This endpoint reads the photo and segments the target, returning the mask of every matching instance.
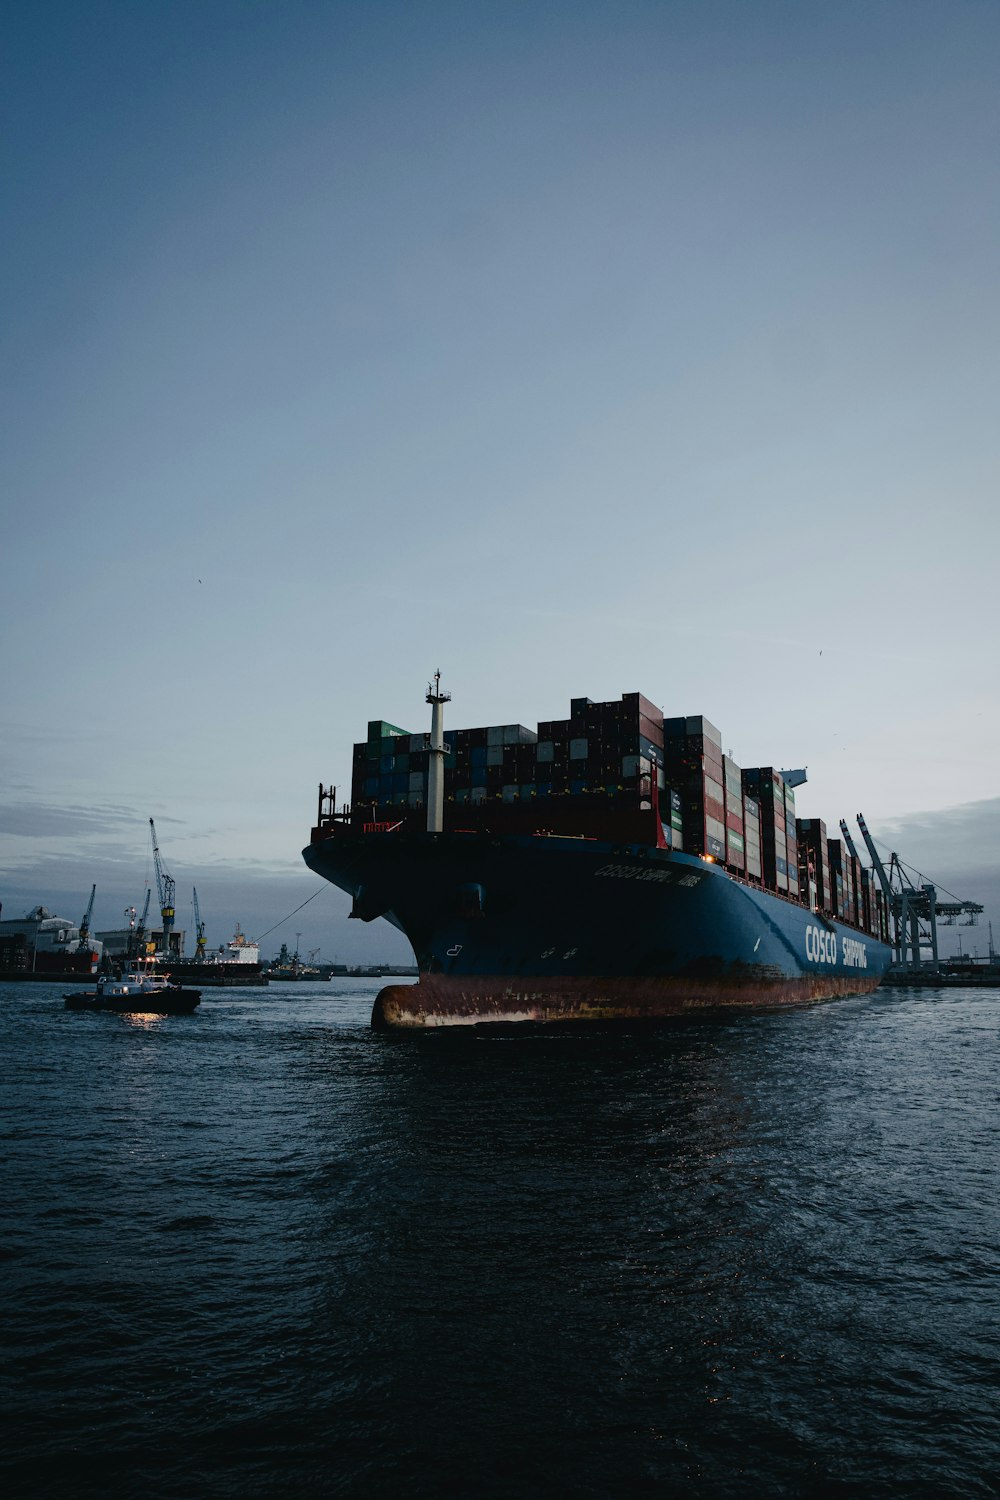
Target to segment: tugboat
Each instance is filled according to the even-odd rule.
[[[64,996],[65,1009],[87,1011],[109,1011],[121,1013],[160,1014],[191,1014],[200,1003],[202,992],[170,983],[170,974],[155,974],[135,967],[121,976],[106,975],[99,978],[93,992],[78,992]]]

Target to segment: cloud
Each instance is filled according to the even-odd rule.
[[[7,877],[15,877],[20,887],[35,886],[42,890],[51,886],[64,890],[88,888],[92,882],[117,889],[140,889],[155,879],[151,860],[145,865],[136,859],[134,845],[105,845],[84,850],[24,850],[21,858],[5,859]],[[301,860],[214,859],[185,865],[182,876],[176,876],[178,891],[220,879],[244,879],[255,882],[299,876],[305,868]]]
[[[38,802],[21,802],[14,804],[0,802],[0,834],[38,838],[73,838],[81,836],[98,836],[109,829],[128,827],[134,829],[139,819],[135,809],[103,805],[89,808],[75,808]]]
[[[133,807],[109,803],[84,806],[26,800],[16,801],[0,802],[0,858],[4,870],[30,880],[36,875],[40,881],[50,878],[49,871],[65,872],[67,881],[75,885],[98,877],[87,872],[100,871],[106,878],[109,870],[120,880],[123,866],[151,874],[151,851],[148,818]],[[160,822],[183,826],[177,818],[161,817]]]
[[[884,823],[871,830],[878,845],[894,850],[906,864],[924,872],[931,881],[955,878],[972,880],[984,875],[1000,875],[1000,796],[933,812],[918,812]]]

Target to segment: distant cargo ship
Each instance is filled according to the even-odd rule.
[[[212,964],[258,964],[260,960],[259,943],[244,937],[238,922],[233,938],[215,952],[206,956],[205,962]]]
[[[23,917],[3,919],[0,905],[0,972],[6,977],[62,978],[72,975],[91,975],[96,972],[103,950],[103,944],[89,936],[89,919],[93,901],[93,894],[84,923],[78,926],[70,919],[56,915],[43,905],[37,906]]]
[[[335,788],[320,787],[318,818],[303,857],[309,867],[353,897],[352,916],[368,921],[382,915],[407,936],[418,960],[418,984],[385,988],[376,1000],[372,1024],[409,1027],[500,1022],[663,1017],[705,1007],[744,1008],[820,1000],[874,990],[892,960],[887,903],[847,840],[828,839],[822,821],[795,819],[794,783],[805,776],[765,767],[741,770],[723,751],[721,735],[705,717],[667,718],[638,692],[604,704],[574,698],[568,720],[443,732],[443,694],[437,677],[426,694],[433,711],[430,738],[372,720],[366,741],[355,745],[351,804],[337,809]]]
[[[190,962],[171,960],[169,966],[171,974],[185,980],[193,980],[203,987],[233,987],[266,986],[268,981],[262,970],[257,942],[246,938],[238,923],[233,938],[201,959]]]

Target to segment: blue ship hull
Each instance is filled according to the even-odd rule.
[[[684,853],[587,839],[394,832],[340,833],[313,843],[302,852],[308,866],[353,897],[353,915],[367,921],[383,916],[404,933],[415,951],[420,978],[415,986],[390,986],[377,997],[374,1024],[410,1027],[498,1022],[663,1017],[701,1008],[746,1008],[815,1001],[873,990],[892,961],[890,947],[868,934],[730,876],[719,866]]]

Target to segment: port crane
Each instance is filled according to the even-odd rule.
[[[194,917],[196,934],[196,941],[195,962],[204,962],[206,948],[205,925],[201,917],[196,888],[192,888]]]
[[[174,904],[175,882],[163,866],[157,844],[154,820],[150,817],[150,825],[155,873],[162,920],[162,946],[164,954],[170,956],[170,938],[174,925],[175,911]]]
[[[943,925],[953,925],[963,917],[968,919],[960,925],[975,925],[977,916],[985,909],[980,904],[956,899],[940,900],[935,886],[913,871],[922,884],[916,885],[910,880],[910,873],[895,852],[891,852],[888,872],[879,854],[863,817],[859,812],[857,821],[894,924],[893,945],[896,965],[919,969],[923,964],[923,950],[930,949],[932,966],[937,967],[939,960],[938,937],[938,918],[943,918]],[[850,852],[855,853],[845,821],[841,821],[841,828]]]
[[[96,882],[92,886],[88,905],[79,925],[79,934],[78,947],[79,951],[83,951],[88,943],[90,931],[90,926],[96,891]]]
[[[137,924],[135,905],[125,908],[124,915],[128,921],[129,935],[127,946],[127,957],[134,958],[144,945],[147,919],[151,892],[147,885],[145,901]]]
[[[147,931],[147,923],[151,894],[151,888],[147,886],[145,899],[141,915],[136,930],[136,936],[137,948],[145,946]]]

